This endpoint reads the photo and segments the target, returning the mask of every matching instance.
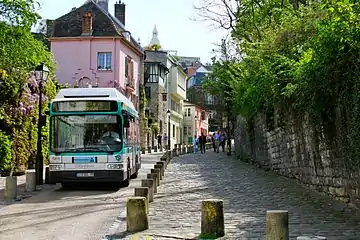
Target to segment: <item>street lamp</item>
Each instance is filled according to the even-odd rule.
[[[197,131],[196,122],[197,118],[196,114],[194,118],[195,120],[195,124],[194,129],[195,135],[197,135]]]
[[[169,109],[167,110],[168,122],[168,149],[169,151],[171,150],[170,143],[171,145],[170,136],[171,135],[170,128],[171,130],[170,117],[171,113]]]
[[[37,83],[38,81],[39,89],[39,99],[38,108],[39,106],[38,113],[38,132],[36,162],[36,185],[43,185],[43,165],[42,144],[42,139],[41,132],[43,124],[45,120],[42,114],[41,115],[42,109],[42,91],[43,83],[47,81],[49,70],[45,64],[41,63],[40,65],[36,67],[34,72]]]

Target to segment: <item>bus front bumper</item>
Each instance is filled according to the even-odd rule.
[[[64,182],[119,182],[124,181],[127,177],[126,172],[123,171],[125,170],[98,170],[96,171],[50,171],[49,174],[49,180],[50,184],[52,184]]]

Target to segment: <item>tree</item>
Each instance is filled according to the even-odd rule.
[[[230,30],[232,40],[236,41],[236,47],[242,58],[230,62],[216,61],[219,67],[215,68],[213,78],[222,80],[213,86],[221,97],[225,91],[220,91],[224,82],[226,86],[231,86],[232,94],[231,100],[236,110],[236,114],[240,114],[250,121],[260,113],[265,113],[267,117],[268,128],[282,127],[281,121],[273,122],[275,109],[282,119],[289,115],[293,115],[300,119],[307,113],[310,117],[311,121],[316,129],[326,132],[326,137],[330,143],[340,147],[348,165],[360,165],[360,151],[358,147],[360,140],[359,88],[360,70],[358,66],[358,61],[360,54],[360,3],[355,0],[327,0],[321,1],[309,0],[305,1],[289,0],[246,0],[242,1],[218,0],[219,6],[226,10],[224,15],[211,11],[206,11],[208,18]],[[230,11],[228,7],[229,2],[233,2],[235,7]],[[224,21],[219,19],[228,19],[228,25],[223,25]],[[340,137],[333,138],[337,130]],[[335,121],[343,123],[335,126]]]
[[[37,117],[37,104],[39,97],[39,92],[38,85],[31,73],[37,65],[44,61],[52,73],[54,70],[54,66],[52,56],[41,41],[36,40],[31,32],[31,27],[39,20],[40,16],[35,13],[36,2],[32,0],[0,0],[0,12],[1,16],[0,27],[0,108],[0,128],[11,141],[12,161],[12,165],[18,168],[22,168],[26,167],[28,161],[35,158],[37,133],[36,129]],[[54,97],[56,93],[56,81],[53,74],[51,73],[44,88],[44,94],[42,98],[45,104],[50,99]],[[44,153],[47,154],[47,126],[43,128],[44,137]],[[2,166],[3,170],[8,166]]]

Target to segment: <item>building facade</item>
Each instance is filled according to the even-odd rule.
[[[168,121],[167,117],[168,103],[167,85],[169,70],[166,65],[167,63],[167,52],[161,51],[154,51],[146,50],[145,53],[146,56],[144,65],[145,69],[144,73],[145,91],[145,95],[147,100],[147,104],[145,114],[148,120],[148,133],[147,131],[148,146],[153,148],[158,145],[158,136],[162,136],[161,147],[165,148],[167,143],[163,141],[163,137],[167,134],[167,125]]]
[[[146,82],[148,101],[148,113],[149,119],[156,119],[161,125],[159,128],[162,136],[166,135],[170,139],[171,149],[173,149],[176,144],[180,144],[184,142],[183,130],[183,113],[182,115],[183,102],[186,98],[186,82],[187,76],[179,62],[169,53],[173,51],[167,51],[162,49],[158,36],[158,30],[154,25],[153,35],[149,45],[145,47],[146,51],[146,61],[145,65],[148,69],[145,76]],[[151,84],[152,79],[150,76],[151,75],[160,80]],[[163,143],[168,146],[168,141]],[[164,77],[159,77],[160,74]]]
[[[171,147],[174,147],[174,144],[179,144],[184,143],[184,138],[182,128],[183,130],[183,103],[186,99],[186,79],[187,77],[180,64],[170,55],[168,55],[167,65],[170,70],[168,81],[168,87],[167,87],[169,95],[168,102],[168,107],[170,111],[170,129]]]
[[[198,136],[202,134],[203,132],[206,137],[209,133],[209,126],[208,122],[209,116],[208,112],[202,108],[193,104],[189,102],[185,101],[183,105],[183,111],[184,119],[183,132],[184,138],[186,143],[191,144],[192,140],[195,135]]]
[[[200,66],[196,67],[187,67],[188,78],[187,81],[187,97],[188,101],[198,106],[203,109],[206,109],[209,115],[209,131],[212,132],[223,128],[223,118],[221,110],[223,105],[217,100],[215,96],[210,94],[203,89],[203,83],[211,72],[208,67],[201,64]]]
[[[112,87],[116,88],[130,99],[139,111],[139,90],[141,81],[143,58],[143,49],[133,38],[130,33],[125,27],[125,4],[120,2],[115,4],[115,9],[114,16],[108,12],[108,0],[88,0],[81,6],[77,8],[73,8],[70,12],[52,21],[48,21],[48,32],[51,49],[57,64],[57,69],[56,76],[58,81],[63,84],[67,84],[71,87]]]

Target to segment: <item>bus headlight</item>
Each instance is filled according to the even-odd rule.
[[[112,170],[121,169],[123,168],[123,164],[119,164],[113,163],[115,164],[107,164],[107,168]]]
[[[61,163],[61,156],[50,156],[50,163]]]
[[[50,164],[49,166],[49,170],[52,171],[56,171],[63,170],[63,165],[61,164]]]

